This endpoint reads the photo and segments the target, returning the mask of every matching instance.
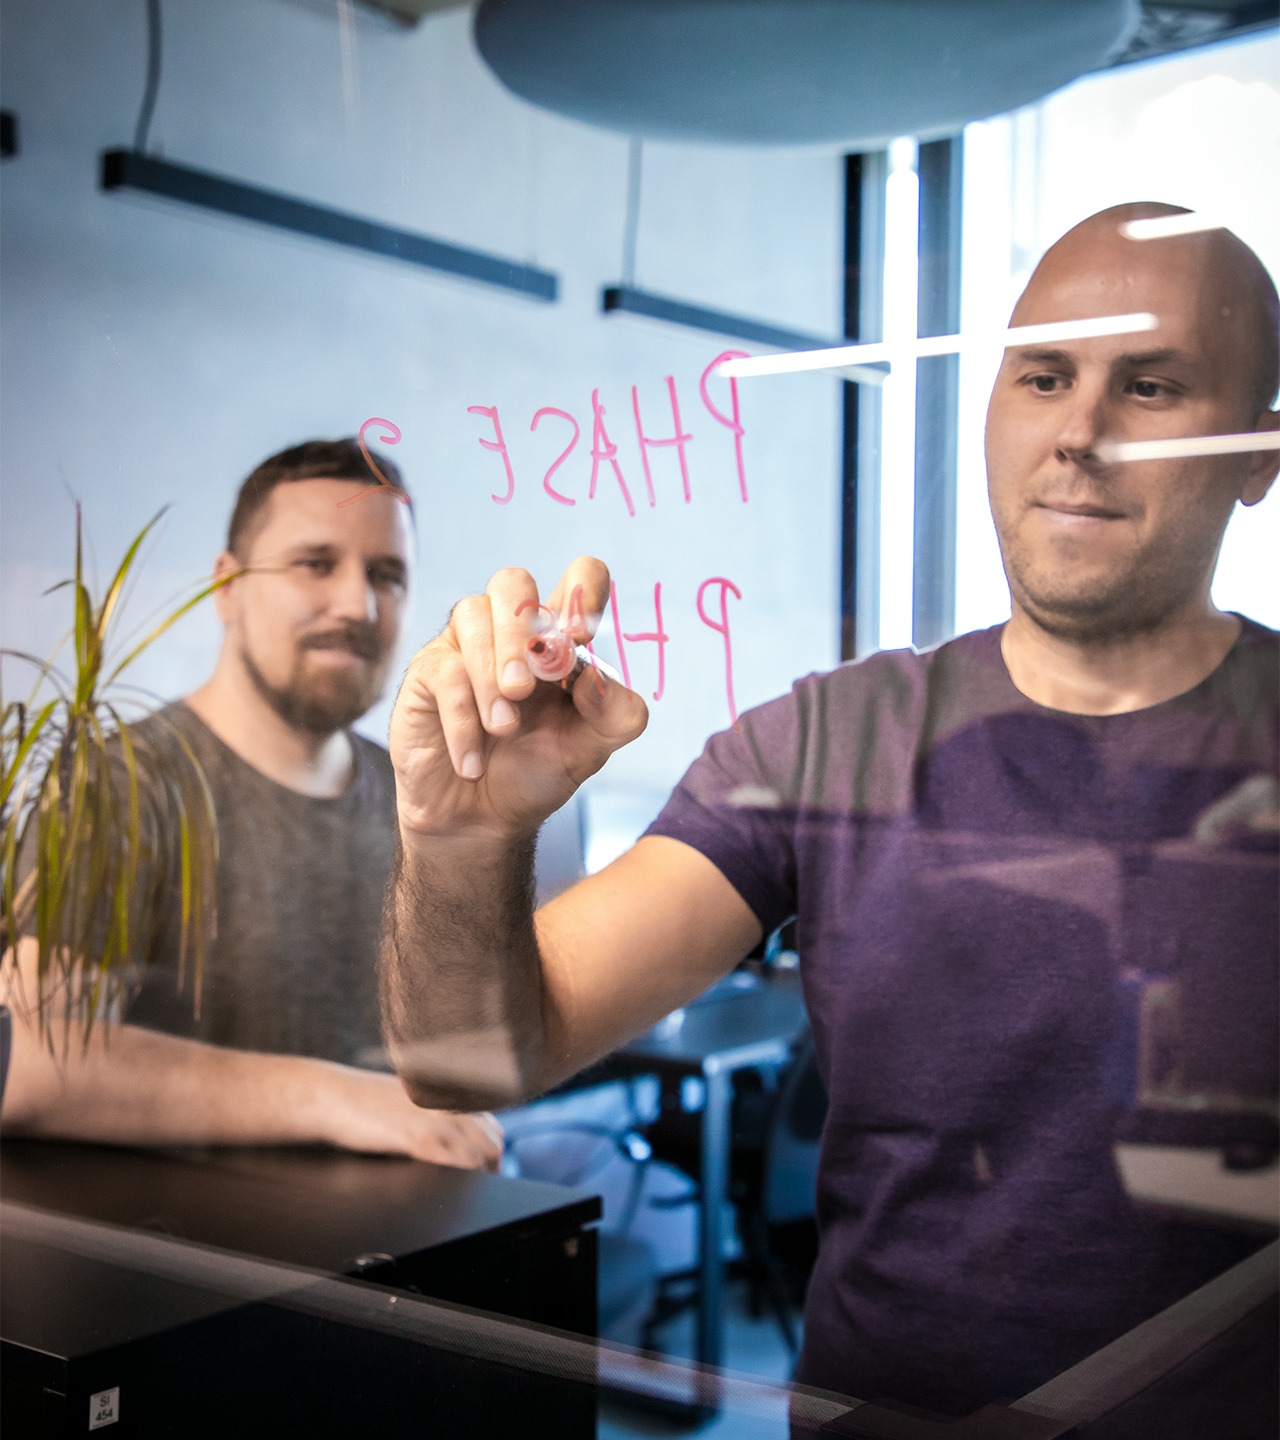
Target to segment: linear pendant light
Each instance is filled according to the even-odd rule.
[[[104,191],[126,190],[151,194],[285,230],[310,236],[441,272],[485,283],[550,302],[558,299],[559,281],[555,273],[381,223],[342,211],[123,148],[102,153],[101,182]]]
[[[818,351],[825,355],[832,352],[831,340],[775,326],[769,323],[680,301],[627,285],[616,285],[603,288],[600,307],[604,313],[624,313],[642,316],[702,332],[785,350]],[[842,366],[840,374],[855,382],[881,384],[888,369],[887,363]]]

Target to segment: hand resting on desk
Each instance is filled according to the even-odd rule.
[[[410,1102],[396,1077],[302,1056],[265,1054],[220,1047],[131,1025],[98,1020],[85,1046],[81,1023],[71,1020],[64,1054],[62,1015],[51,1015],[55,1055],[37,1033],[34,1017],[22,1004],[23,995],[34,995],[35,941],[25,938],[18,947],[25,984],[10,984],[8,1001],[15,1009],[13,1050],[0,1121],[5,1134],[135,1145],[260,1145],[324,1143],[359,1152],[397,1154],[459,1168],[497,1168],[502,1152],[501,1130],[494,1118],[421,1109]]]

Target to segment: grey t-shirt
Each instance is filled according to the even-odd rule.
[[[214,800],[220,847],[217,883],[217,934],[207,954],[197,1017],[192,980],[179,987],[177,880],[166,888],[175,901],[168,909],[126,1015],[127,1022],[221,1045],[263,1052],[302,1054],[353,1064],[380,1044],[376,964],[380,937],[382,903],[395,850],[395,780],[387,750],[352,733],[356,773],[344,794],[332,799],[309,798],[273,782],[230,749],[181,701],[130,729],[135,738],[163,746],[173,745],[166,726],[174,726],[187,741],[203,769]],[[175,866],[176,827],[160,818],[161,868]]]

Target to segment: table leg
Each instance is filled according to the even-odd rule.
[[[724,1261],[723,1217],[728,1185],[731,1101],[732,1101],[731,1073],[708,1064],[703,1068],[706,1087],[701,1133],[700,1187],[701,1195],[700,1242],[701,1293],[699,1310],[696,1357],[701,1363],[719,1367],[723,1359],[723,1321],[722,1312]]]

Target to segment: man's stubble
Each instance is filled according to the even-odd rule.
[[[1186,534],[1139,546],[1127,561],[1108,569],[1096,563],[1075,565],[1069,553],[1047,560],[1015,532],[999,536],[1006,572],[1013,598],[1039,627],[1056,638],[1089,644],[1109,644],[1156,631],[1198,591],[1203,573],[1211,569],[1220,542],[1215,538]]]
[[[390,658],[373,628],[353,625],[304,637],[297,647],[290,676],[282,685],[273,684],[262,671],[242,640],[239,655],[256,690],[286,724],[295,729],[326,736],[350,726],[373,706],[383,693]],[[308,649],[343,648],[371,663],[364,668],[320,670],[310,669],[305,662]]]

